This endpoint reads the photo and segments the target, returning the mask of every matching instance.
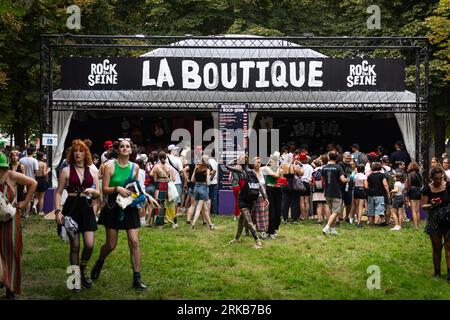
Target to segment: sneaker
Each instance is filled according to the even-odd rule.
[[[335,228],[332,228],[331,230],[331,234],[334,235],[338,235],[338,234]]]
[[[40,213],[39,211],[39,216],[45,216],[45,214],[42,210]]]
[[[288,220],[287,219],[283,219],[283,223],[286,224],[288,223]]]
[[[297,220],[293,220],[293,222],[291,223],[295,224],[299,224],[299,221]]]
[[[274,234],[270,234],[269,237],[269,239],[274,240],[276,239],[276,235]]]
[[[258,249],[261,248],[262,248],[262,244],[260,240],[257,240],[254,247]]]
[[[178,224],[173,224],[172,227],[172,229],[177,229],[178,228]]]
[[[392,231],[397,231],[401,230],[401,226],[396,226],[390,229]]]
[[[359,228],[362,228],[363,226],[364,225],[360,223],[356,223],[355,226]]]
[[[330,233],[330,228],[327,224],[322,230],[323,234],[325,235]]]
[[[267,238],[267,234],[264,232],[261,233],[261,238],[262,240],[266,240]]]
[[[37,210],[36,206],[33,206],[30,211],[30,214],[36,215],[37,214]]]
[[[349,218],[349,223],[352,224],[353,224],[354,220],[353,218]]]
[[[215,224],[211,224],[209,228],[211,229],[209,230],[216,230],[216,228]]]
[[[238,243],[241,241],[237,239],[234,239],[228,242],[228,244],[231,244]]]

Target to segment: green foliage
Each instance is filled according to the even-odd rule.
[[[5,115],[0,121],[0,131],[10,133],[20,127],[24,129],[16,135],[38,129],[39,109],[39,38],[41,34],[63,33],[88,34],[207,35],[228,34],[248,34],[266,36],[292,36],[312,33],[317,36],[421,36],[428,35],[431,43],[430,75],[431,79],[430,96],[432,111],[437,114],[448,114],[448,94],[450,45],[449,34],[449,0],[418,1],[380,0],[375,2],[370,0],[305,0],[301,1],[289,0],[276,1],[266,0],[147,0],[56,0],[52,1],[34,0],[19,1],[3,0],[0,7],[0,112]],[[81,8],[81,30],[68,30],[66,26],[68,16],[66,8],[73,3]],[[381,12],[381,29],[368,30],[367,25],[367,8],[373,4],[379,5]],[[380,50],[367,54],[371,56],[397,56],[405,53]],[[407,73],[409,80],[414,74],[414,56],[408,56],[407,61]],[[324,50],[329,56],[353,56],[352,52]],[[141,51],[133,51],[131,55],[139,55]]]

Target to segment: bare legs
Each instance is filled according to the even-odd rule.
[[[420,200],[410,200],[412,213],[413,224],[416,229],[418,229],[420,221]]]

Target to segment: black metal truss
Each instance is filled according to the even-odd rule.
[[[157,48],[175,52],[180,49],[196,50],[207,49],[229,50],[238,48],[245,52],[256,49],[281,50],[292,52],[301,49],[318,49],[320,53],[333,57],[376,57],[390,52],[390,56],[404,57],[416,65],[414,93],[417,99],[413,104],[394,100],[386,101],[381,98],[377,101],[367,101],[361,100],[345,102],[322,101],[311,99],[278,102],[272,98],[250,106],[252,111],[265,111],[282,110],[288,112],[296,111],[307,112],[331,112],[412,113],[417,114],[416,131],[416,157],[427,172],[428,168],[428,148],[429,144],[428,125],[428,111],[429,55],[428,42],[425,37],[317,37],[313,36],[265,37],[194,36],[190,35],[182,36],[104,35],[82,35],[63,34],[59,35],[42,35],[41,40],[41,89],[40,93],[41,109],[41,131],[52,132],[52,111],[70,110],[75,111],[103,111],[107,110],[128,111],[181,111],[185,110],[208,111],[215,109],[218,103],[234,102],[212,97],[208,100],[200,100],[180,101],[176,99],[169,101],[159,101],[143,100],[135,101],[105,100],[93,98],[85,101],[78,99],[54,99],[55,70],[61,56],[138,56]]]

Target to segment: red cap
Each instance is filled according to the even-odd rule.
[[[298,157],[300,161],[307,161],[307,157],[306,153],[300,153]]]
[[[113,142],[109,140],[107,141],[105,141],[104,144],[104,148],[107,149],[111,148],[113,146]]]

